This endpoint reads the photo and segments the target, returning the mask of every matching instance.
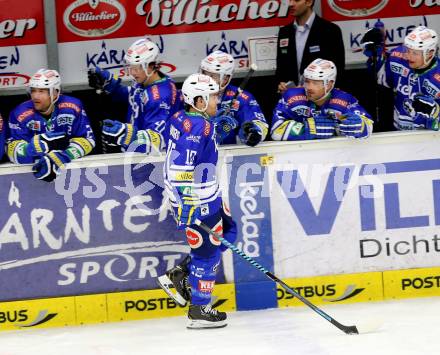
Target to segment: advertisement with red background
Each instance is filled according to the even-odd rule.
[[[231,30],[236,29],[281,26],[291,21],[287,1],[247,0],[175,0],[171,1],[153,0],[119,0],[57,0],[56,5],[58,37],[60,42],[83,41],[93,39],[124,38],[147,35],[164,35],[182,33]]]
[[[47,66],[47,62],[43,0],[27,0],[26,2],[13,0],[0,0],[0,89],[23,87],[29,80],[31,75],[40,68]]]
[[[11,46],[15,46],[35,44],[45,44],[44,16],[43,7],[43,0],[26,0],[25,7],[23,1],[5,0],[0,0],[0,47]]]
[[[373,18],[386,18],[412,16],[420,16],[434,14],[440,14],[440,3],[436,0],[350,0],[323,0],[321,5],[323,17],[331,21],[336,21]]]
[[[405,36],[418,26],[422,25],[431,28],[440,33],[440,2],[437,0],[321,0],[322,15],[325,19],[332,21],[339,25],[342,31],[345,46],[346,56],[346,64],[352,64],[365,63],[366,57],[362,54],[361,45],[361,40],[366,30],[374,26],[375,22],[379,20],[384,23],[386,34],[386,43],[388,50],[403,43]]]

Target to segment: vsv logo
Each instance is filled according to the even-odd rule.
[[[313,205],[312,200],[298,171],[277,171],[277,180],[289,203],[305,232],[308,236],[330,234],[335,223],[340,213],[340,209],[349,186],[353,186],[354,181],[354,166],[346,166],[342,167],[333,167],[330,172],[322,196],[320,207],[316,210]],[[376,212],[377,204],[384,203],[384,225],[387,230],[406,228],[426,227],[432,225],[440,225],[440,179],[431,181],[432,186],[428,186],[432,191],[432,201],[427,201],[426,206],[433,206],[432,213],[415,216],[402,216],[402,206],[401,195],[405,192],[400,190],[399,182],[389,182],[383,183],[379,179],[379,185],[383,187],[383,193],[381,197],[375,197],[374,190],[378,184],[362,184],[358,186],[358,206],[352,206],[358,208],[360,217],[360,228],[361,232],[377,230],[378,217]],[[404,173],[440,170],[440,159],[430,159],[432,160],[409,161],[386,163],[378,165],[365,165],[360,168],[359,176],[368,177],[373,181],[380,175],[394,174],[393,176]],[[417,183],[422,184],[422,180]]]

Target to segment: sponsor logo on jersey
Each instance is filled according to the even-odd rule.
[[[153,94],[153,99],[156,100],[160,99],[160,94],[159,89],[157,85],[155,85],[151,88],[152,96]]]
[[[241,96],[244,100],[248,101],[249,99],[249,95],[248,95],[243,92],[240,94],[240,98]]]
[[[440,73],[435,73],[437,74],[434,74],[433,78],[438,82],[440,83]]]
[[[349,104],[349,102],[345,100],[337,98],[332,98],[329,103],[329,104],[333,104],[338,105],[343,107],[347,107]]]
[[[209,136],[211,126],[209,122],[207,121],[205,121],[204,134],[205,136]]]
[[[80,107],[74,103],[70,102],[63,102],[58,105],[59,110],[60,109],[64,109],[64,108],[68,109],[72,109],[76,111],[78,113],[82,112],[81,111]]]
[[[440,88],[439,88],[431,83],[428,79],[425,79],[423,82],[423,87],[429,95],[433,97],[438,98],[440,97]]]
[[[41,124],[40,122],[35,120],[30,120],[32,121],[27,122],[26,127],[31,130],[34,131],[40,131],[41,129]]]
[[[209,215],[209,206],[208,204],[204,204],[200,206],[201,214],[201,216],[205,216]]]
[[[409,74],[409,69],[402,65],[391,61],[390,66],[392,72],[402,76],[407,77]]]
[[[186,137],[187,142],[188,141],[191,141],[195,143],[200,143],[201,136],[192,135],[192,134]]]
[[[123,5],[115,0],[78,0],[73,2],[66,9],[63,16],[63,22],[68,30],[77,35],[84,37],[100,37],[114,32],[120,28],[124,23],[126,18],[126,13]]]
[[[307,101],[307,97],[304,95],[294,95],[287,100],[287,104],[289,105],[293,104],[298,101]]]
[[[17,118],[18,121],[21,122],[22,122],[28,117],[34,113],[33,109],[28,109],[30,110],[27,110],[20,114]]]
[[[75,118],[76,117],[72,114],[61,114],[56,117],[57,124],[58,126],[67,125],[72,125]]]
[[[329,6],[336,12],[341,15],[349,17],[361,17],[371,15],[376,13],[383,9],[388,3],[388,0],[359,0],[355,1],[339,0],[328,0]]]
[[[183,122],[183,128],[186,133],[189,133],[190,132],[192,128],[192,124],[190,120],[189,119],[185,119]]]
[[[407,60],[407,53],[405,52],[403,52],[395,50],[396,51],[392,51],[390,57],[394,57]]]
[[[214,281],[199,280],[198,285],[198,290],[201,292],[208,293],[212,293],[213,289],[214,289],[215,281],[213,280]]]
[[[173,125],[171,125],[170,130],[170,134],[173,139],[177,141],[180,137],[180,133],[178,129]]]

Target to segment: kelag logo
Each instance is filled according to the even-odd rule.
[[[126,17],[125,9],[117,0],[79,0],[73,2],[64,12],[63,20],[66,27],[74,34],[84,37],[100,37],[114,32],[117,30],[124,24]]]

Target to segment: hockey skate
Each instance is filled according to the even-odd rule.
[[[187,329],[196,329],[219,328],[224,328],[227,324],[226,322],[227,316],[225,312],[221,312],[213,308],[212,308],[211,304],[205,305],[192,305],[192,303],[189,307],[188,316],[188,320]]]
[[[180,264],[173,268],[169,270],[162,276],[158,277],[157,282],[158,284],[168,295],[170,297],[180,305],[185,306],[191,297],[191,289],[188,280],[188,265],[191,259],[188,255]],[[171,289],[174,288],[175,292]]]

